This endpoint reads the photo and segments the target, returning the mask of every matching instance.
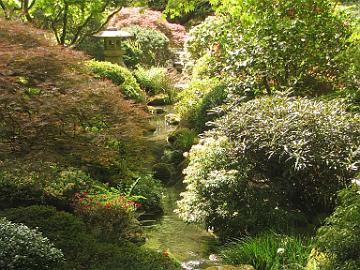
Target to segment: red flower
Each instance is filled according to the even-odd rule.
[[[110,208],[111,207],[111,203],[109,202],[108,202],[105,204],[105,208]]]

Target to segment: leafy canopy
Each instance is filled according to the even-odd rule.
[[[76,45],[84,41],[86,37],[90,36],[103,28],[111,18],[125,6],[130,5],[143,4],[145,1],[119,0],[32,0],[25,0],[21,1],[9,0],[0,0],[0,6],[7,18],[24,17],[27,21],[32,22],[37,26],[51,30],[54,34],[58,43],[62,45]]]

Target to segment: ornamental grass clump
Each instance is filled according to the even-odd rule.
[[[311,250],[311,240],[302,238],[298,236],[293,236],[283,235],[272,232],[267,232],[254,237],[250,237],[232,242],[226,246],[222,253],[222,257],[226,263],[235,264],[248,264],[253,266],[258,270],[270,270],[281,269],[302,270],[307,260],[307,258]]]
[[[138,66],[134,73],[136,79],[142,89],[143,89],[151,96],[162,94],[166,94],[170,100],[170,101],[174,101],[175,97],[175,92],[173,84],[173,79],[171,75],[166,68],[156,67],[152,67],[148,69]]]
[[[359,169],[360,121],[358,115],[348,112],[346,106],[340,101],[324,102],[316,101],[305,98],[295,98],[276,96],[259,98],[236,106],[216,123],[216,128],[206,134],[203,140],[191,149],[189,166],[185,171],[185,182],[188,186],[179,203],[178,212],[185,221],[201,221],[224,238],[258,232],[270,228],[283,231],[290,227],[306,226],[316,214],[331,211],[337,190],[346,185]]]

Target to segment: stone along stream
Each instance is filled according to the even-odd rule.
[[[184,189],[181,180],[176,184],[166,187],[165,194],[163,199],[164,215],[151,226],[146,227],[146,235],[147,239],[145,247],[161,252],[165,255],[169,255],[177,260],[181,263],[183,269],[192,270],[205,269],[210,266],[216,265],[216,262],[209,259],[209,248],[217,241],[212,235],[198,225],[185,223],[180,219],[174,211],[176,207],[176,202],[180,196],[180,192]],[[170,106],[154,108],[156,111],[165,112],[158,114],[154,113],[152,119],[152,123],[156,128],[155,132],[149,138],[149,142],[154,149],[155,155],[160,156],[167,143],[166,139],[168,134],[176,128],[166,123],[165,118],[165,114],[173,112],[173,108]]]

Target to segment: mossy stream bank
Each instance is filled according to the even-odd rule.
[[[166,256],[170,256],[181,263],[183,269],[192,270],[201,269],[205,269],[210,266],[216,265],[216,262],[209,260],[209,256],[211,247],[216,241],[215,237],[199,226],[194,224],[187,224],[180,219],[174,211],[176,207],[176,202],[180,196],[180,192],[184,189],[181,180],[175,184],[166,187],[163,200],[164,212],[163,216],[152,225],[146,228],[146,236],[147,240],[145,246],[148,248],[161,252]],[[153,135],[148,138],[154,150],[154,154],[159,158],[167,143],[166,139],[168,134],[175,130],[175,127],[166,123],[165,119],[165,115],[174,111],[171,106],[161,107],[164,113],[160,114],[153,114],[152,123],[156,128]],[[180,176],[175,178],[181,178]]]

